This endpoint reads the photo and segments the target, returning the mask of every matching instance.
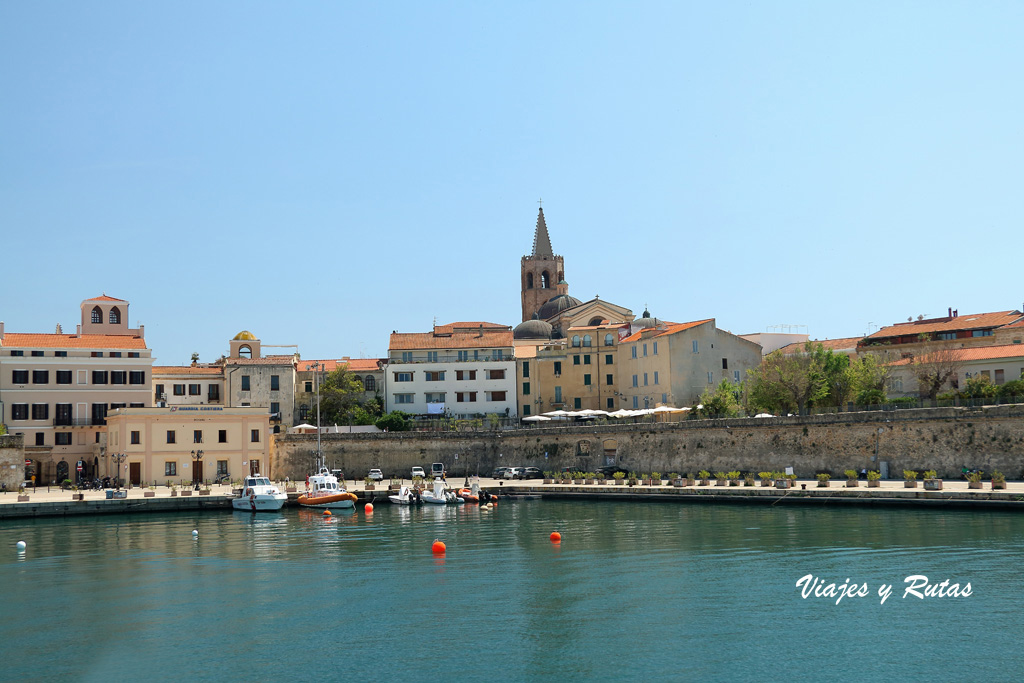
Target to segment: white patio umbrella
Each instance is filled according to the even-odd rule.
[[[565,419],[573,414],[564,410],[557,410],[541,414],[544,416],[555,419]]]
[[[608,417],[612,417],[617,418],[627,417],[632,415],[632,411],[625,409],[620,409],[613,412],[608,413]]]
[[[772,414],[768,413],[760,413],[753,416],[756,418],[769,418],[774,417]]]
[[[533,415],[535,416],[523,417],[522,421],[540,422],[541,421],[550,421],[552,418],[541,415]]]

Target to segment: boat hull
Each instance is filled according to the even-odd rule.
[[[286,494],[262,494],[253,497],[236,498],[232,500],[232,507],[237,510],[254,512],[273,511],[279,511],[284,505],[287,499]]]
[[[357,495],[350,493],[341,493],[332,495],[314,496],[300,495],[297,502],[302,506],[307,507],[335,509],[339,509],[354,508],[357,500]]]

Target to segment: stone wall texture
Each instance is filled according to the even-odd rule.
[[[388,475],[408,477],[410,468],[443,461],[454,476],[477,473],[487,477],[496,466],[535,466],[545,471],[569,468],[590,472],[610,462],[636,472],[687,473],[739,470],[744,472],[773,471],[791,467],[803,478],[825,470],[837,478],[847,469],[880,469],[880,462],[888,463],[889,478],[902,479],[902,470],[936,470],[941,478],[959,478],[962,466],[1002,472],[1010,479],[1024,479],[1024,404],[976,408],[950,408],[846,413],[786,418],[699,420],[657,424],[609,424],[462,433],[426,433],[336,434],[322,436],[322,448],[328,465],[344,470],[348,478],[363,477],[371,467],[379,467]],[[278,438],[274,455],[276,476],[302,479],[310,472],[316,436],[286,435]]]
[[[16,435],[0,435],[0,486],[5,485],[8,491],[16,491],[19,485],[23,483],[25,470],[24,462],[25,456],[23,445],[23,437]]]

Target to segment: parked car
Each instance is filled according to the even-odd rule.
[[[445,478],[446,472],[444,464],[440,462],[436,462],[431,464],[430,473],[431,478],[435,478],[440,477]]]
[[[505,478],[504,476],[505,472],[510,468],[507,467],[498,467],[493,470],[492,474],[492,478],[497,479],[501,479]]]
[[[418,467],[412,467],[411,472],[411,478],[415,478],[418,477],[426,479],[424,468],[416,466]]]
[[[518,479],[521,472],[523,468],[517,467],[511,467],[506,469],[506,470],[503,474],[503,479]]]
[[[382,481],[384,477],[382,471],[376,468],[374,468],[369,470],[368,478],[375,481]]]
[[[537,467],[524,467],[519,474],[518,478],[522,480],[535,479],[543,479],[543,474]]]

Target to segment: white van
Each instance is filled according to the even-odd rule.
[[[436,462],[431,464],[430,473],[431,478],[444,477],[446,473],[444,463]]]

